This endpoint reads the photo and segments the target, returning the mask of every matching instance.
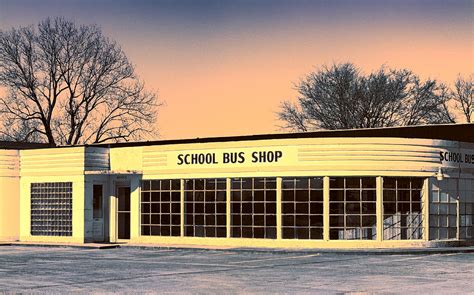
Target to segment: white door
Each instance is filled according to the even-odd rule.
[[[104,207],[103,184],[94,184],[93,187],[93,238],[94,242],[104,242]]]

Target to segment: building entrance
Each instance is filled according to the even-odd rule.
[[[130,194],[131,190],[129,186],[121,186],[117,188],[117,218],[117,239],[130,239]]]

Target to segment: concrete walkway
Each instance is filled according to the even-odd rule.
[[[310,254],[319,253],[324,253],[370,255],[391,255],[414,254],[431,254],[454,253],[474,253],[474,246],[466,247],[444,247],[422,248],[406,248],[350,249],[304,248],[299,249],[275,248],[241,248],[222,246],[188,245],[176,244],[142,244],[120,243],[87,243],[83,244],[77,243],[49,243],[27,242],[0,242],[0,246],[24,246],[47,247],[65,247],[83,249],[103,249],[120,248],[143,249],[193,249],[214,251],[215,250],[229,250],[241,252],[254,252],[291,253],[306,253]]]
[[[120,244],[97,243],[87,243],[83,244],[77,243],[54,243],[32,242],[21,242],[15,241],[13,242],[0,242],[0,246],[22,246],[45,247],[66,247],[70,248],[89,249],[107,249],[116,248],[120,247]]]

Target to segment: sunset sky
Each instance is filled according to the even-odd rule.
[[[0,0],[0,29],[36,24],[48,16],[64,16],[82,24],[98,24],[108,36],[120,43],[149,89],[157,91],[166,105],[160,109],[158,124],[162,139],[236,135],[281,132],[275,115],[282,100],[297,98],[292,86],[308,72],[325,64],[350,61],[368,72],[385,65],[397,68],[408,68],[425,78],[431,77],[452,83],[459,73],[465,75],[474,72],[474,9],[472,0],[367,1],[242,0],[163,1],[141,0],[42,0],[38,1]]]

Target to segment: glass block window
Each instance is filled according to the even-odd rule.
[[[323,239],[323,178],[309,177],[302,177],[298,178],[282,178],[282,239]]]
[[[231,180],[231,237],[240,238],[261,238],[276,239],[276,178],[237,178]]]
[[[357,239],[372,240],[376,240],[376,179],[373,177],[331,177],[330,182],[330,240],[352,240]]]
[[[31,183],[30,189],[31,197],[31,235],[36,236],[72,236],[72,182],[56,182],[52,183]]]
[[[196,237],[226,237],[226,179],[191,179],[185,181],[185,236]]]
[[[397,240],[422,239],[423,235],[422,196],[424,178],[405,178],[383,177],[383,226],[384,240]]]
[[[181,198],[180,191],[180,179],[166,180],[142,180],[141,201],[141,236],[180,236],[180,217],[181,211],[180,202]]]

